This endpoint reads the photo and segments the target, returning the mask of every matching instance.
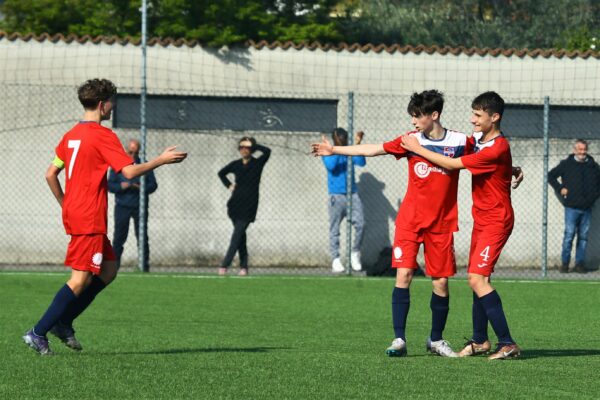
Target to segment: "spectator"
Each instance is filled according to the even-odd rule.
[[[549,174],[549,183],[554,189],[565,210],[565,227],[562,248],[560,273],[568,273],[573,240],[577,233],[577,239],[574,272],[581,273],[587,272],[584,262],[593,205],[600,194],[600,167],[588,153],[588,143],[582,139],[577,139],[575,143],[573,153],[560,162],[558,166],[552,169]]]
[[[322,157],[328,176],[329,210],[329,224],[330,252],[332,260],[332,271],[337,274],[345,271],[340,256],[340,225],[347,212],[346,186],[348,157],[344,155],[331,155]],[[354,241],[351,252],[351,268],[356,271],[361,271],[360,248],[363,236],[364,220],[363,206],[358,194],[353,168],[352,173],[352,223],[355,229]],[[335,128],[332,133],[333,142],[337,146],[348,146],[348,132],[341,128]],[[361,167],[366,166],[366,160],[364,156],[352,156],[353,165]],[[361,143],[364,133],[361,131],[356,133],[355,142],[356,146]]]
[[[250,137],[243,137],[239,142],[238,149],[242,158],[231,162],[219,171],[218,175],[222,182],[232,193],[227,205],[228,215],[233,224],[234,228],[227,252],[218,271],[219,275],[225,275],[232,262],[237,251],[239,255],[240,269],[239,275],[243,276],[248,275],[248,258],[246,230],[256,217],[259,199],[259,187],[263,169],[270,156],[271,151],[268,147],[257,144],[255,139]],[[257,159],[251,155],[258,149],[262,154]],[[234,184],[226,177],[232,173],[235,177]]]
[[[139,196],[140,192],[140,177],[136,177],[132,179],[127,179],[120,173],[116,173],[111,169],[109,174],[108,185],[108,190],[115,195],[114,228],[113,244],[114,250],[117,260],[117,269],[120,265],[124,246],[128,236],[130,218],[134,220],[134,230],[139,247],[139,228],[140,200]],[[157,188],[157,183],[153,171],[149,171],[146,175],[145,189],[146,193],[144,226],[147,228],[144,231],[144,260],[143,271],[149,272],[149,247],[147,223],[148,221],[148,195],[155,192]],[[140,144],[138,140],[134,139],[130,139],[127,146],[127,154],[133,159],[135,164],[140,164],[139,152]]]

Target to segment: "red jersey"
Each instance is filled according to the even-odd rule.
[[[413,153],[409,152],[401,146],[402,136],[392,141],[384,143],[384,150],[398,159],[408,157],[409,175],[407,191],[399,209],[395,227],[414,232],[425,230],[434,233],[444,233],[458,231],[458,219],[457,198],[459,170],[451,171],[444,169]],[[447,129],[443,138],[438,140],[432,139],[420,132],[412,132],[408,133],[416,136],[422,146],[435,152],[454,158],[462,157],[465,153],[467,138],[465,134]]]
[[[133,163],[132,159],[126,154],[116,134],[111,130],[95,122],[81,122],[64,135],[55,150],[57,158],[63,162],[66,174],[65,192],[62,209],[63,224],[67,233],[71,235],[106,234],[107,230],[107,171],[109,167],[118,173],[124,167]]]
[[[483,133],[477,132],[469,140],[469,145],[473,147],[474,153],[461,158],[462,163],[472,174],[472,195],[473,203],[472,214],[474,221],[474,227],[481,230],[511,233],[514,223],[514,214],[511,201],[512,160],[509,143],[505,137],[501,135],[487,142],[480,142]]]

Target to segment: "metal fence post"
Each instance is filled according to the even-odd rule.
[[[147,65],[147,0],[143,0],[141,9],[142,15],[141,39],[142,57],[141,83],[140,104],[140,119],[141,137],[140,160],[142,163],[146,162],[146,138],[147,134],[146,127],[146,105],[147,83],[146,75]],[[146,179],[142,174],[140,184],[139,209],[138,254],[138,268],[144,272],[149,272],[149,268],[146,268],[147,261],[144,250],[146,245],[145,240],[147,228],[146,223]]]
[[[353,161],[351,156],[347,156],[347,163],[346,192],[347,207],[346,209],[347,229],[346,235],[347,237],[347,253],[346,262],[347,274],[351,276],[352,271],[351,264],[352,238],[352,194],[353,172]],[[354,92],[348,92],[348,119],[347,123],[348,135],[348,145],[353,145],[353,123],[354,115],[353,117],[354,109]]]
[[[543,210],[542,233],[542,277],[547,278],[547,262],[548,240],[547,236],[548,232],[548,176],[549,154],[549,105],[550,103],[549,96],[544,97],[543,120],[543,140],[544,144],[543,157]]]

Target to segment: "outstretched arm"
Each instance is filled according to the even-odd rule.
[[[422,146],[414,135],[405,135],[402,140],[402,147],[409,151],[414,153],[426,159],[431,162],[448,170],[463,169],[465,168],[460,158],[452,158],[434,152],[427,149]]]
[[[352,156],[369,156],[369,157],[382,155],[386,154],[382,144],[364,144],[349,146],[334,146],[323,136],[321,143],[314,143],[311,145],[312,153],[315,157],[332,155],[334,154]]]
[[[176,146],[166,148],[163,153],[154,159],[145,163],[139,164],[133,164],[125,166],[121,171],[122,175],[128,179],[132,179],[136,177],[144,174],[166,164],[178,163],[183,161],[187,157],[187,153],[176,151]]]

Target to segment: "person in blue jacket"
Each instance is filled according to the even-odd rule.
[[[129,220],[133,218],[136,237],[139,246],[139,225],[140,177],[129,179],[125,178],[121,173],[116,173],[111,169],[109,174],[108,183],[108,191],[115,194],[114,226],[113,247],[117,260],[117,267],[120,267],[121,258],[124,246],[128,236],[129,226]],[[146,201],[145,218],[144,223],[146,227],[145,232],[144,245],[145,262],[142,269],[146,272],[149,271],[149,247],[147,223],[148,221],[148,195],[156,191],[158,186],[153,172],[151,171],[145,175],[146,177],[145,187],[146,197]],[[127,146],[127,152],[132,158],[136,165],[140,163],[139,153],[140,145],[139,141],[134,139],[130,139]]]
[[[345,268],[340,257],[340,224],[346,216],[347,208],[346,189],[347,169],[348,157],[343,155],[332,155],[322,157],[328,175],[329,211],[329,224],[330,252],[332,260],[332,272],[337,273],[345,272]],[[363,206],[357,191],[353,167],[352,172],[352,222],[355,232],[351,253],[351,266],[354,271],[361,271],[360,249],[364,230],[364,217]],[[332,139],[336,146],[348,146],[348,132],[341,128],[335,128],[332,133]],[[365,156],[352,156],[353,166],[364,167],[366,163]],[[361,131],[356,134],[354,144],[360,144],[365,134]]]

